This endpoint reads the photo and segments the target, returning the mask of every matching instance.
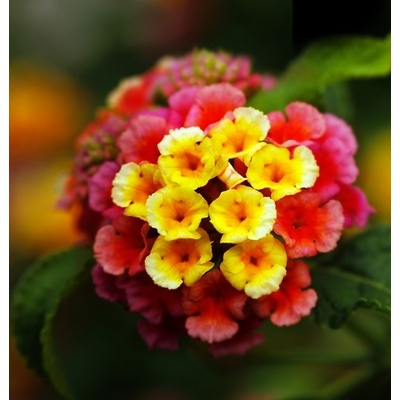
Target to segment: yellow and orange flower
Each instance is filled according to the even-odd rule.
[[[209,134],[218,153],[230,158],[238,157],[240,160],[246,154],[252,151],[266,138],[270,125],[267,116],[260,111],[250,107],[240,107],[233,110],[234,121],[228,118],[224,118],[210,129]]]
[[[199,232],[200,221],[208,216],[208,205],[205,199],[198,193],[185,187],[174,186],[168,185],[154,193],[149,197],[146,203],[147,213],[147,218],[149,225],[157,230],[159,234],[165,237],[165,240],[188,239],[198,239],[202,236]]]
[[[137,217],[147,221],[147,212],[146,203],[149,196],[162,187],[161,182],[161,176],[157,165],[145,162],[140,165],[133,163],[124,164],[116,175],[113,182],[112,197],[115,204],[125,208],[124,214],[128,216]]]
[[[206,231],[200,228],[198,232],[200,237],[198,240],[188,239],[180,239],[169,241],[163,236],[158,237],[153,246],[150,254],[145,261],[145,267],[147,272],[156,284],[167,289],[176,289],[183,283],[187,286],[191,286],[200,279],[202,275],[213,267],[214,263],[210,261],[212,257],[212,253],[211,242]]]
[[[309,188],[313,186],[319,174],[319,168],[311,150],[304,146],[298,146],[294,150],[292,155],[286,147],[279,147],[272,144],[266,144],[253,155],[248,164],[247,177],[251,185],[256,189],[263,189],[267,188],[271,190],[271,198],[276,201],[285,196],[294,194],[299,192],[304,188]]]
[[[158,146],[161,154],[158,160],[158,164],[162,175],[166,182],[170,183],[174,183],[194,190],[207,184],[208,181],[218,175],[228,161],[223,160],[215,150],[210,141],[199,127],[192,127],[190,128],[182,128],[170,131],[170,134],[165,136]]]
[[[224,253],[223,260],[220,266],[221,271],[227,280],[238,290],[243,290],[250,297],[255,299],[278,290],[281,282],[286,274],[287,255],[282,243],[270,234],[261,239],[253,241],[247,241],[236,245],[229,249]]]
[[[253,240],[260,239],[271,232],[276,218],[276,212],[275,203],[271,198],[263,196],[259,191],[247,186],[240,185],[235,188],[221,193],[219,197],[211,203],[209,211],[211,222],[218,231],[223,234],[221,238],[221,243],[240,243],[248,239]]]

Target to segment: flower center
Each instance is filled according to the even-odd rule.
[[[189,254],[186,253],[182,255],[181,258],[181,262],[188,262],[189,260],[189,256],[190,258]]]
[[[183,166],[187,169],[191,171],[195,171],[198,169],[200,160],[198,156],[190,153],[187,153],[185,156],[185,164],[187,165]]]
[[[249,260],[252,265],[257,266],[258,266],[258,258],[254,256],[250,256],[250,259]]]

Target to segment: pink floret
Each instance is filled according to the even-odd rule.
[[[335,197],[342,205],[345,219],[344,226],[348,228],[355,226],[362,228],[367,224],[369,218],[376,210],[369,204],[365,194],[360,188],[354,186],[346,185],[341,185],[339,193]]]
[[[283,237],[287,254],[291,258],[310,257],[322,252],[328,252],[335,248],[340,237],[343,229],[344,220],[342,207],[338,200],[331,200],[326,203],[321,203],[320,196],[310,191],[304,191],[294,195],[285,197],[276,202],[277,212],[277,217],[274,229],[275,233]]]
[[[186,327],[190,336],[200,339],[209,343],[218,342],[232,338],[237,332],[239,328],[237,321],[244,318],[243,310],[247,297],[244,293],[237,290],[230,285],[223,276],[220,270],[213,270],[204,276],[190,288],[184,287],[183,307],[185,314],[189,315],[186,321]]]
[[[94,256],[97,262],[103,267],[106,272],[116,275],[120,275],[126,270],[132,275],[144,270],[143,259],[147,251],[147,245],[144,239],[145,234],[143,230],[148,229],[146,224],[140,219],[129,217],[121,216],[112,221],[112,225],[106,225],[99,229],[94,242]]]
[[[304,317],[310,314],[311,310],[315,307],[317,300],[317,295],[314,289],[308,288],[311,283],[311,278],[307,264],[303,261],[299,260],[289,260],[287,267],[287,273],[282,282],[279,290],[268,295],[262,297],[254,302],[254,311],[261,317],[265,317],[270,316],[271,322],[278,326],[291,325],[298,323]]]
[[[112,182],[120,168],[120,164],[116,162],[106,162],[99,167],[99,168],[92,178],[89,179],[88,188],[89,206],[94,210],[109,218],[115,218],[123,213],[123,209],[114,204],[111,197],[112,186]]]

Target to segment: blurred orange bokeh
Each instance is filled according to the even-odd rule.
[[[69,213],[56,209],[57,200],[61,192],[61,188],[55,189],[63,174],[67,172],[71,164],[74,138],[78,135],[90,113],[90,98],[87,92],[65,73],[24,62],[18,62],[10,66],[9,106],[10,204],[10,249],[18,248],[18,256],[34,257],[44,252],[55,250],[70,245],[81,238],[73,226],[72,217]]]
[[[10,65],[9,84],[9,152],[11,164],[29,162],[51,155],[56,151],[72,148],[72,140],[77,134],[88,114],[89,98],[88,93],[66,74],[36,65],[24,62],[16,62]]]
[[[38,256],[45,252],[59,250],[66,246],[70,246],[83,237],[74,226],[74,214],[56,208],[56,204],[60,194],[63,174],[69,169],[71,159],[59,157],[51,161],[25,169],[21,169],[13,175],[10,191],[10,238],[12,246],[18,246],[20,252],[25,252],[27,256]]]

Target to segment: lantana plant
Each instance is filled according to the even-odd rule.
[[[317,43],[291,64],[280,77],[254,72],[249,56],[199,50],[180,57],[166,57],[141,75],[125,79],[109,94],[104,106],[77,139],[73,165],[67,176],[58,206],[76,215],[76,223],[88,240],[64,252],[46,257],[27,270],[16,289],[13,304],[15,330],[20,348],[32,367],[48,376],[62,393],[66,393],[64,383],[54,371],[55,352],[49,351],[52,324],[60,302],[82,276],[90,274],[93,291],[104,301],[118,303],[125,311],[139,315],[137,330],[149,352],[156,348],[173,351],[192,342],[202,344],[213,357],[240,356],[262,344],[266,338],[259,328],[267,321],[279,327],[295,325],[305,318],[312,318],[319,324],[337,328],[360,306],[390,313],[390,284],[387,279],[388,255],[384,248],[390,234],[386,228],[368,225],[374,210],[356,181],[359,172],[356,162],[357,136],[348,122],[330,109],[324,101],[324,91],[329,85],[349,79],[383,76],[390,72],[390,41],[350,37],[345,41]],[[361,262],[375,256],[376,265]],[[359,230],[357,235],[346,235],[350,228]]]

